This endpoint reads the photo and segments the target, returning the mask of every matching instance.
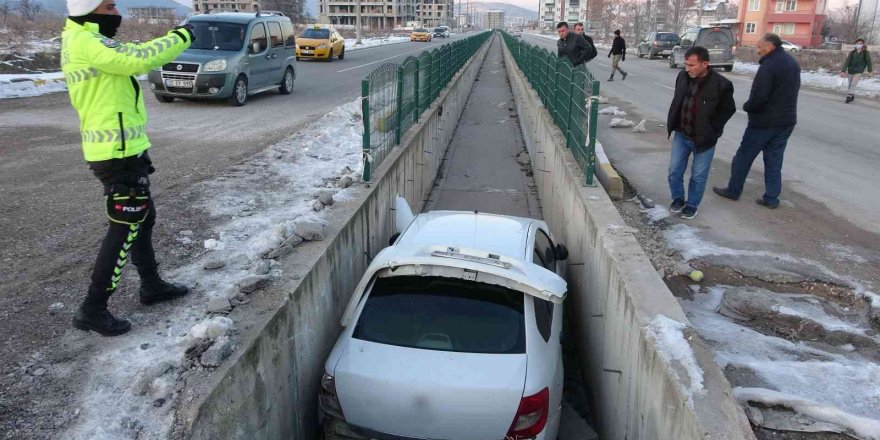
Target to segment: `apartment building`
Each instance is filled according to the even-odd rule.
[[[740,44],[745,45],[754,45],[764,33],[771,32],[778,34],[783,39],[805,47],[816,47],[822,44],[821,30],[825,22],[825,14],[826,4],[825,0],[742,0],[739,13],[739,22],[741,39]]]
[[[255,11],[261,8],[261,4],[260,0],[193,0],[193,13],[198,14],[206,13],[212,10],[221,11],[236,11],[240,12],[251,11]],[[129,8],[130,10],[135,8]]]
[[[505,12],[498,10],[490,10],[486,12],[486,24],[488,28],[493,29],[503,29],[505,26]]]
[[[420,1],[416,0],[360,0],[360,7],[362,27],[366,29],[391,29],[406,26],[408,22],[420,21],[418,14]],[[319,15],[322,21],[326,20],[335,25],[349,25],[353,26],[357,24],[356,0],[319,0]],[[445,0],[431,0],[435,1],[447,1]]]
[[[148,6],[146,7],[129,7],[127,12],[130,18],[138,22],[154,24],[165,22],[170,22],[176,20],[176,11],[174,8],[166,7],[160,7]]]
[[[453,14],[454,10],[454,0],[420,0],[416,6],[416,15],[425,27],[434,27],[443,25],[450,26],[454,24]]]
[[[561,21],[565,21],[572,25],[577,22],[589,23],[587,19],[588,15],[587,10],[588,0],[540,0],[539,15],[539,19],[542,29],[548,31],[554,30],[557,23]]]

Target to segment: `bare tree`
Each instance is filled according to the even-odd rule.
[[[826,24],[828,28],[828,34],[848,42],[852,42],[857,38],[863,38],[871,33],[871,24],[865,21],[860,22],[858,18],[858,4],[845,3],[844,5],[833,10],[828,14]]]
[[[264,0],[262,3],[262,9],[267,10],[274,10],[282,12],[287,16],[295,23],[299,23],[303,21],[305,17],[303,0]]]
[[[629,24],[631,27],[631,31],[636,41],[641,40],[643,36],[652,30],[650,0],[626,0],[621,5],[622,10],[629,20]]]
[[[0,1],[0,15],[2,15],[3,19],[3,25],[5,26],[7,22],[7,18],[11,11],[10,2],[10,0],[2,0],[4,1]]]
[[[669,31],[678,33],[682,31],[689,14],[693,11],[694,0],[670,0],[668,4],[667,15],[668,13],[666,22],[669,26]]]
[[[28,21],[33,21],[36,16],[41,12],[42,8],[40,4],[32,2],[31,0],[19,0],[18,7],[18,11],[22,18]]]

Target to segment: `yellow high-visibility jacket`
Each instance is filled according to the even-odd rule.
[[[147,116],[140,85],[136,77],[173,60],[191,45],[190,34],[185,30],[173,30],[164,36],[141,44],[125,44],[101,35],[97,24],[87,22],[81,25],[68,19],[62,34],[61,64],[67,85],[71,102],[79,115],[83,152],[86,161],[100,161],[137,155],[148,149],[151,145],[145,131]]]

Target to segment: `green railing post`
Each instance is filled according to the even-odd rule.
[[[397,66],[397,91],[396,102],[397,110],[396,112],[395,145],[399,145],[401,138],[401,132],[403,117],[403,78],[404,78],[402,66]]]
[[[370,105],[369,101],[370,87],[370,81],[365,79],[366,80],[362,80],[361,95],[364,133],[362,141],[364,165],[363,178],[365,182],[369,182],[371,177],[371,172],[370,155],[371,151],[370,130]]]
[[[413,97],[415,105],[415,109],[413,113],[413,123],[415,124],[418,120],[421,112],[421,108],[419,96],[419,87],[420,65],[419,59],[415,57],[414,83],[414,91]]]
[[[587,146],[587,164],[585,172],[586,176],[586,184],[589,186],[595,186],[594,177],[596,157],[595,152],[595,147],[597,132],[598,109],[599,103],[598,98],[600,91],[600,83],[594,79],[591,79],[591,88],[589,122],[588,130],[589,130]]]

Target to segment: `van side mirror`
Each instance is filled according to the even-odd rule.
[[[389,242],[389,246],[392,246],[400,236],[401,234],[400,232],[396,232],[390,237]]]
[[[569,256],[569,252],[565,246],[561,244],[557,244],[555,250],[555,254],[556,260],[561,261],[567,260]]]
[[[253,42],[251,46],[251,54],[256,54],[261,52],[262,51],[261,46],[259,42]]]

